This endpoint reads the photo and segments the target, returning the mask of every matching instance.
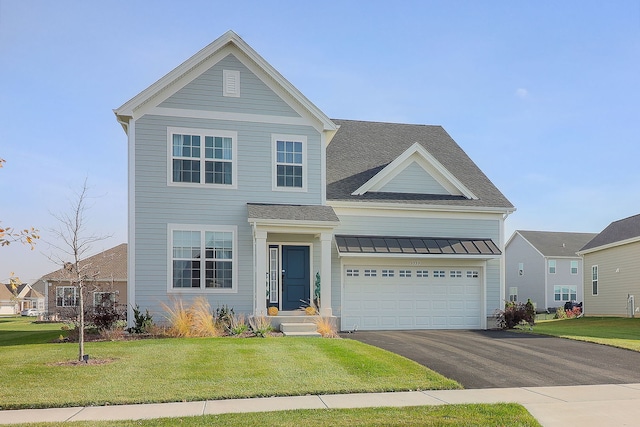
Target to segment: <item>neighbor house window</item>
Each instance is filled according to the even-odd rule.
[[[556,260],[549,260],[548,263],[548,270],[549,274],[555,274],[556,272]]]
[[[191,226],[182,226],[174,225],[170,227],[171,250],[171,266],[170,289],[177,290],[194,290],[229,291],[235,289],[236,266],[235,257],[235,227],[205,227],[201,229],[195,229]]]
[[[579,265],[577,260],[572,260],[574,261],[570,261],[570,272],[573,276],[574,275],[578,274],[578,265]]]
[[[509,301],[512,302],[517,302],[518,300],[518,288],[516,287],[509,287]]]
[[[558,302],[562,302],[573,301],[577,300],[577,286],[571,285],[568,286],[565,285],[561,286],[554,286],[554,301]]]
[[[77,288],[73,286],[64,286],[56,288],[56,307],[73,307],[77,306]]]
[[[599,266],[596,265],[592,266],[592,295],[598,295],[598,267]]]
[[[276,189],[299,190],[306,190],[306,137],[302,136],[284,135],[275,135],[272,137],[274,146],[274,158],[275,162],[274,169],[274,186]]]
[[[93,305],[97,307],[98,306],[111,307],[115,305],[115,292],[93,292]]]
[[[170,155],[169,170],[169,184],[190,185],[194,184],[233,187],[235,183],[236,172],[235,159],[237,134],[235,132],[178,128],[169,128],[168,132]]]
[[[519,276],[523,276],[524,274],[524,263],[520,262],[522,263],[518,263],[518,274]]]

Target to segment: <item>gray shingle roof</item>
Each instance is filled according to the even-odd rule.
[[[98,273],[97,280],[127,280],[127,244],[124,243],[80,261],[81,268],[84,265],[90,264],[89,271],[94,271]],[[49,280],[53,281],[60,280],[68,280],[68,274],[61,268],[42,277],[41,280]]]
[[[327,200],[395,202],[477,207],[513,208],[513,206],[441,126],[388,123],[332,119],[340,128],[327,148]],[[380,193],[370,192],[360,196],[350,195],[416,142],[420,144],[465,186],[477,196],[479,200],[471,200],[461,196],[451,196],[416,194]]]
[[[577,257],[576,252],[597,235],[594,233],[559,232],[539,231],[518,230],[517,232],[539,251],[543,256],[552,257]]]
[[[319,205],[295,205],[273,204],[267,204],[247,203],[248,219],[260,219],[306,221],[331,222],[340,222],[332,207]]]
[[[580,249],[582,251],[634,238],[640,236],[640,214],[613,222]]]

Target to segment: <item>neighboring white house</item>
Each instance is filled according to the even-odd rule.
[[[578,254],[583,257],[585,268],[583,277],[584,289],[584,312],[586,316],[625,316],[632,317],[640,315],[640,252],[640,214],[613,222],[579,250]]]
[[[583,302],[582,279],[583,271],[582,258],[575,253],[594,237],[596,233],[553,232],[516,230],[505,246],[506,284],[505,294],[508,301],[517,301],[526,302],[529,298],[539,310],[546,310],[553,311],[558,307],[562,307],[568,301]]]
[[[321,314],[339,317],[341,329],[374,329],[485,328],[504,298],[503,264],[504,220],[515,209],[441,126],[433,126],[330,119],[235,33],[231,30],[114,111],[128,138],[129,162],[129,305],[148,309],[158,319],[162,314],[161,304],[177,298],[188,300],[204,295],[213,307],[228,305],[237,313],[265,314],[269,305],[291,313],[312,299],[319,303]]]

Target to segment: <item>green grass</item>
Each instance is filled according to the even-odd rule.
[[[66,332],[61,331],[62,323],[35,323],[35,317],[0,317],[0,346],[5,346],[44,343],[53,341],[62,334],[66,335]]]
[[[168,418],[130,421],[118,421],[116,425],[125,427],[140,426],[172,426],[179,425],[187,427],[209,426],[214,425],[218,427],[256,427],[261,426],[284,427],[296,427],[309,425],[322,426],[363,427],[401,426],[405,427],[418,426],[497,426],[541,426],[522,406],[515,404],[474,404],[467,405],[420,406],[416,407],[392,408],[302,410],[290,411],[213,415],[194,417]],[[74,422],[72,423],[47,423],[27,424],[34,427],[57,426],[90,427],[101,427],[112,426],[115,422]]]
[[[535,324],[532,333],[548,335],[603,344],[632,350],[636,351],[640,351],[640,318],[620,318],[598,317],[583,317],[575,319],[556,320],[542,321]]]
[[[461,388],[459,384],[401,356],[356,341],[344,339],[292,338],[191,338],[85,343],[85,352],[93,359],[110,360],[106,364],[66,366],[57,363],[76,360],[77,343],[62,343],[22,344],[16,333],[31,324],[37,331],[42,326],[17,318],[2,324],[0,342],[9,343],[0,349],[3,362],[0,371],[0,409],[34,408],[200,400],[270,396]],[[23,331],[27,341],[32,342],[36,335]],[[13,337],[4,339],[6,333]]]

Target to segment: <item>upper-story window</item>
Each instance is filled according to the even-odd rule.
[[[548,273],[551,274],[555,274],[556,272],[556,260],[549,260],[548,263]]]
[[[302,136],[288,135],[273,135],[274,165],[274,189],[283,190],[292,190],[305,191],[307,187],[306,181],[306,137]]]
[[[235,188],[236,176],[236,167],[235,163],[237,132],[180,128],[169,128],[168,133],[170,157],[169,168],[169,185],[192,185],[215,186]]]
[[[578,268],[579,264],[577,260],[573,260],[571,261],[570,262],[570,272],[573,276],[574,275],[578,274]]]
[[[519,264],[518,262],[518,274],[519,276],[523,276],[524,274],[524,263],[520,262]]]

